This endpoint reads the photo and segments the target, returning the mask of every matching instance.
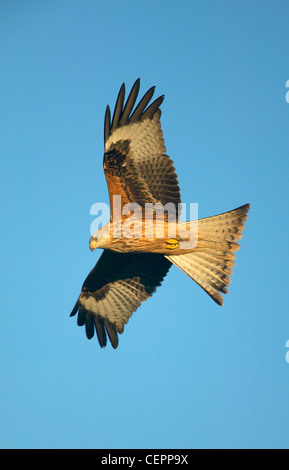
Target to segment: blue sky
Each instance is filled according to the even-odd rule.
[[[6,448],[289,448],[289,364],[285,359],[289,337],[288,284],[288,149],[289,105],[285,98],[289,76],[288,43],[288,1],[121,1],[113,0],[27,1],[1,0],[0,19],[1,283],[0,347],[1,351],[0,428],[0,447]],[[141,93],[156,84],[156,94],[166,94],[162,109],[162,125],[168,153],[175,162],[184,202],[198,202],[200,218],[216,214],[249,202],[252,206],[228,296],[220,309],[195,283],[173,266],[160,289],[134,314],[121,337],[119,349],[100,349],[95,338],[88,342],[83,331],[69,315],[85,278],[100,254],[87,249],[91,223],[90,206],[96,202],[109,202],[102,168],[104,111],[107,104],[113,105],[120,85],[125,80],[128,90],[137,77],[141,77]]]

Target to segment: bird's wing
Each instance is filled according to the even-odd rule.
[[[107,342],[107,334],[114,349],[118,346],[118,333],[122,333],[126,324],[134,311],[139,307],[141,303],[153,294],[169,270],[171,263],[163,255],[146,253],[128,254],[118,253],[105,250],[84,282],[81,293],[71,313],[71,317],[78,312],[78,325],[85,325],[87,338],[92,338],[96,332],[100,346],[104,347]]]
[[[124,83],[120,89],[112,118],[108,105],[105,113],[104,136],[105,149],[104,158],[104,170],[107,182],[111,207],[111,215],[113,208],[113,195],[122,195],[121,207],[127,203],[132,202],[144,207],[145,203],[160,203],[164,205],[168,203],[173,203],[177,211],[177,204],[181,202],[180,191],[176,172],[172,160],[167,156],[160,121],[161,111],[159,107],[165,96],[160,96],[148,106],[154,92],[155,87],[151,87],[135,107],[141,81],[137,79],[124,105],[125,87]]]

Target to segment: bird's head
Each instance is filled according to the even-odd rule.
[[[90,237],[89,244],[89,248],[92,252],[93,251],[97,248],[103,248],[107,245],[107,241],[109,238],[109,224],[106,225],[98,230]]]
[[[98,247],[99,238],[94,237],[96,236],[91,236],[89,242],[89,249],[92,251]]]

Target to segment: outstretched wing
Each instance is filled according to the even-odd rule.
[[[79,326],[85,325],[87,338],[92,339],[95,330],[101,347],[107,346],[107,334],[114,349],[118,347],[118,337],[117,333],[121,334],[125,326],[132,314],[140,305],[144,301],[153,294],[169,270],[171,263],[163,255],[146,253],[128,254],[118,253],[105,250],[84,282],[81,293],[71,314],[73,317],[78,311],[78,318],[77,322]]]
[[[170,202],[174,204],[177,212],[177,204],[181,202],[180,190],[176,173],[172,160],[167,156],[160,121],[161,111],[159,107],[165,96],[160,96],[147,107],[154,93],[155,87],[150,88],[135,108],[141,80],[137,79],[133,86],[125,104],[124,105],[125,85],[121,86],[116,103],[112,119],[109,106],[107,106],[105,117],[104,134],[105,151],[104,156],[104,170],[107,182],[111,207],[111,215],[113,208],[113,195],[122,195],[121,205],[132,202],[144,207],[145,203],[160,203],[164,205]]]

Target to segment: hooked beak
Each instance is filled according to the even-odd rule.
[[[97,239],[96,239],[92,237],[91,236],[89,243],[89,248],[92,252],[97,246]]]

